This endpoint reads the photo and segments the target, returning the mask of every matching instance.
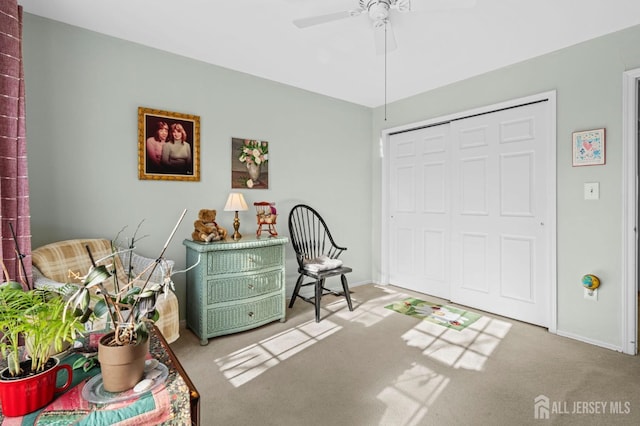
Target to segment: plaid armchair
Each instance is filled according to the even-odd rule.
[[[68,284],[79,284],[80,280],[72,274],[78,274],[82,275],[86,274],[91,266],[91,260],[84,246],[88,245],[95,260],[106,258],[108,259],[100,263],[111,263],[111,241],[104,239],[75,239],[52,243],[38,248],[32,251],[32,261],[35,288],[48,288],[59,289]],[[159,315],[156,325],[169,344],[179,338],[179,307],[176,295],[170,289],[167,293],[159,295],[156,305]],[[116,271],[120,282],[127,282],[126,273],[129,267],[129,257],[128,252],[126,256],[114,256]],[[138,255],[132,252],[131,261],[132,271],[135,276],[155,260]],[[157,267],[150,278],[150,282],[160,283],[163,274]],[[106,325],[104,320],[93,323],[93,329],[102,328]],[[173,268],[174,262],[169,260],[168,265]],[[104,283],[108,288],[112,283],[108,281]],[[146,279],[146,275],[141,278]]]

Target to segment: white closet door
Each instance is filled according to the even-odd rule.
[[[547,231],[547,174],[554,165],[547,162],[551,141],[551,109],[547,101],[457,120],[451,123],[390,135],[389,156],[389,280],[391,284],[451,300],[458,303],[542,326],[548,326],[550,321],[550,303],[551,237]]]
[[[450,224],[451,215],[449,195],[450,183],[449,136],[449,125],[445,124],[398,134],[391,136],[390,151],[390,228],[389,232],[390,278],[391,283],[420,292],[448,299],[450,292],[449,278]]]
[[[549,298],[550,284],[547,280],[549,268],[548,258],[549,242],[545,226],[547,210],[547,167],[553,166],[546,164],[549,134],[548,102],[534,104],[451,122],[452,166],[452,266],[451,301],[543,326],[549,325]]]

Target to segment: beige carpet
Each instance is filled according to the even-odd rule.
[[[200,346],[198,338],[189,330],[181,330],[181,337],[172,347],[201,394],[201,424],[206,425],[488,425],[541,425],[546,424],[593,425],[640,425],[640,357],[630,356],[550,334],[542,328],[486,314],[465,330],[457,331],[391,311],[383,306],[406,297],[419,297],[425,300],[439,300],[391,286],[366,285],[353,288],[354,312],[349,312],[343,298],[323,297],[322,321],[315,324],[313,306],[300,300],[289,310],[286,323],[275,322],[247,332],[210,339],[208,346]],[[539,403],[537,411],[534,401],[539,396]],[[547,414],[549,419],[536,419]]]

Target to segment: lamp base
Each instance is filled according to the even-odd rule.
[[[238,216],[238,211],[236,211],[233,225],[234,231],[234,235],[233,233],[232,238],[234,241],[238,241],[242,236],[239,232],[239,228],[240,224]]]

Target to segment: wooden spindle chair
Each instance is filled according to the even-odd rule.
[[[307,205],[299,204],[291,210],[288,223],[291,241],[296,255],[299,275],[288,307],[292,308],[297,297],[315,305],[315,316],[316,322],[320,322],[320,304],[323,294],[332,294],[345,297],[350,311],[353,310],[346,274],[352,272],[352,268],[341,265],[335,268],[317,271],[308,269],[309,262],[324,256],[334,260],[338,258],[346,248],[339,246],[335,243],[325,222],[316,210]],[[338,292],[325,287],[325,280],[330,277],[340,276],[343,292]],[[299,294],[301,287],[314,285],[314,297],[305,297]],[[305,277],[310,277],[314,281],[303,283]]]

